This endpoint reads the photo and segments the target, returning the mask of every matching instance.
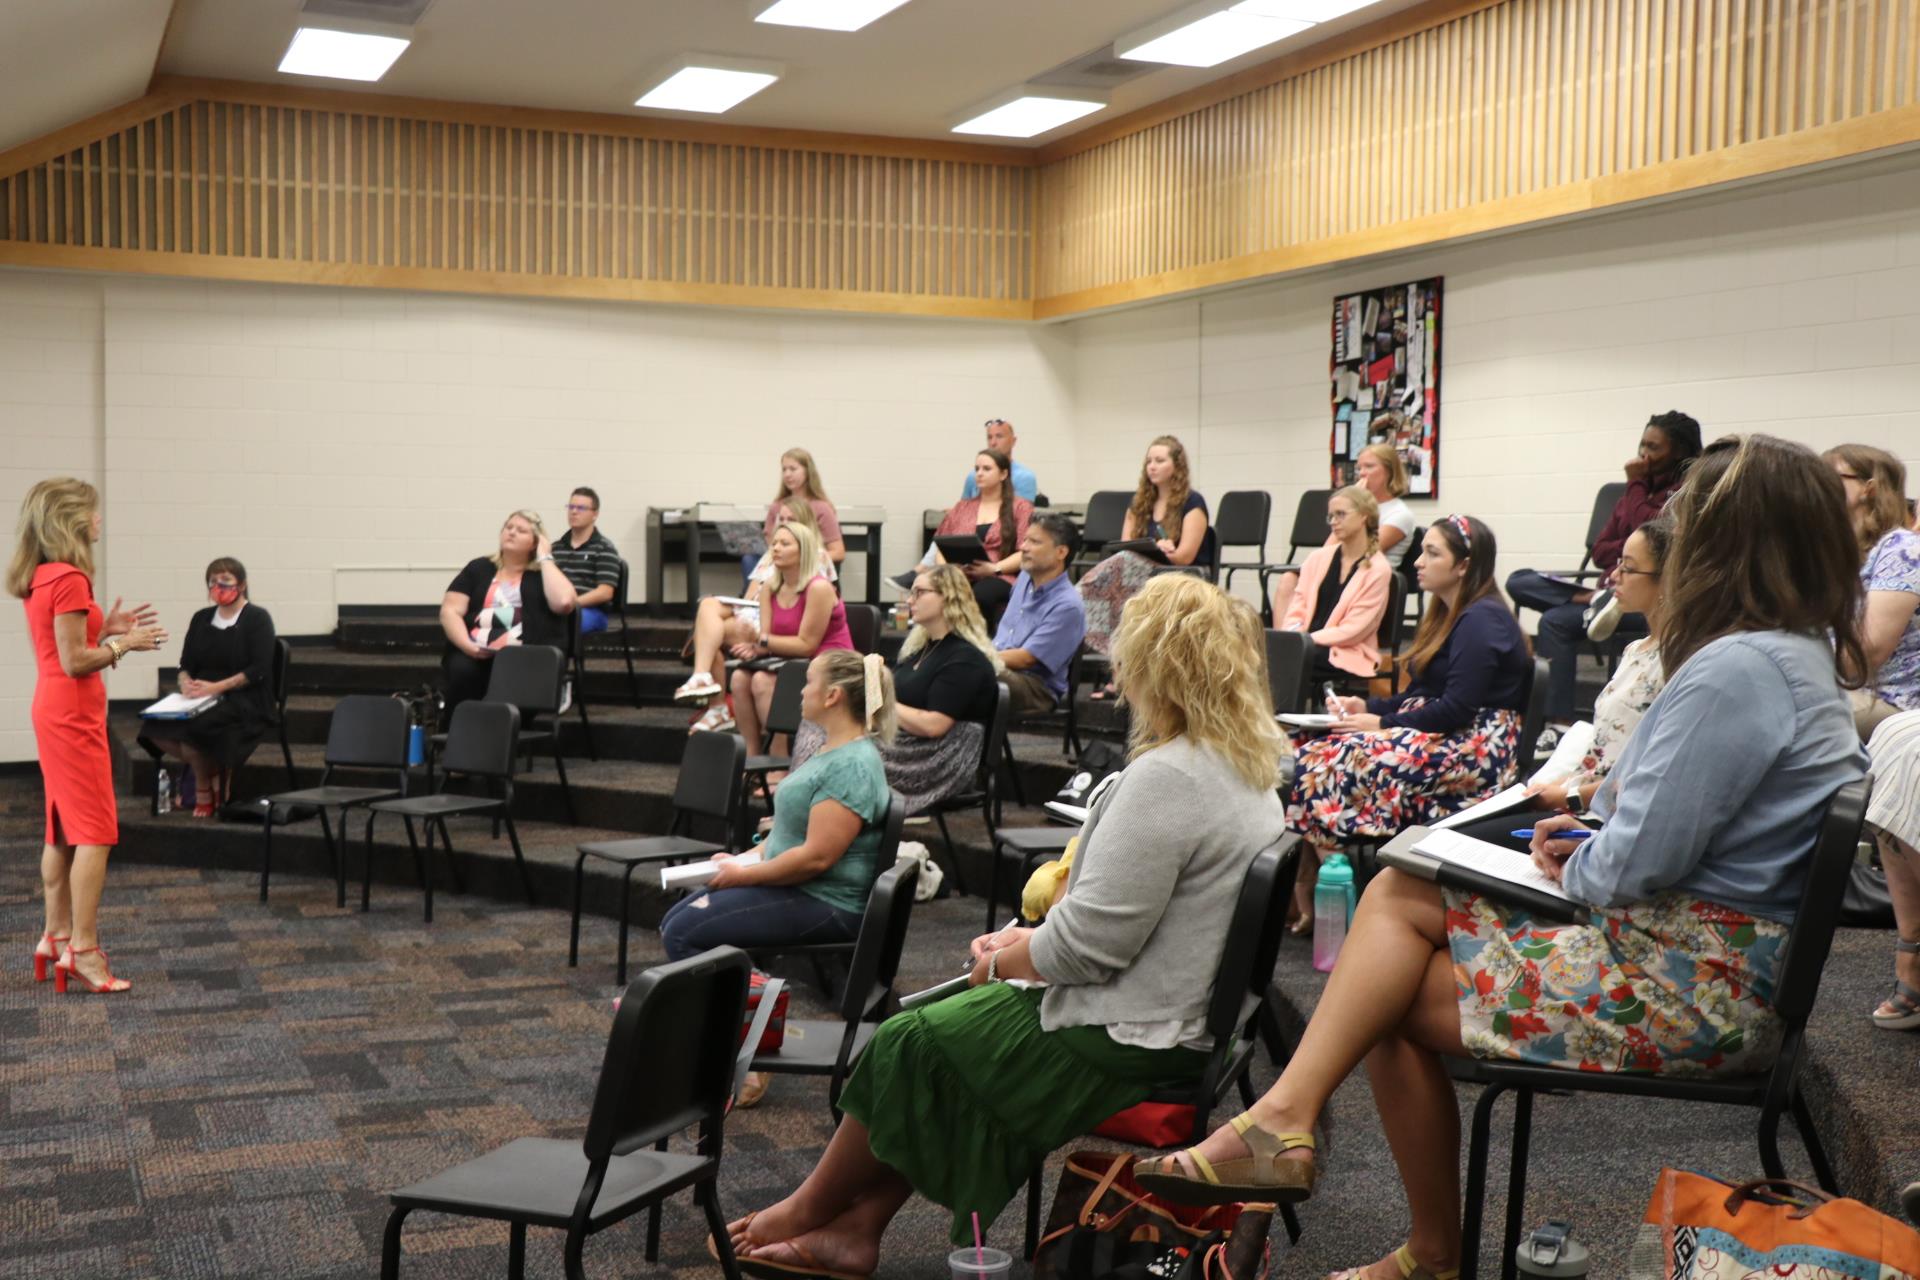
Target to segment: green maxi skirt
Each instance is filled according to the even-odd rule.
[[[1106,1118],[1145,1099],[1155,1085],[1199,1076],[1205,1057],[1190,1049],[1151,1050],[1117,1044],[1097,1025],[1044,1032],[1040,1019],[1041,990],[990,984],[885,1021],[863,1053],[839,1100],[843,1110],[866,1126],[873,1155],[905,1176],[918,1192],[952,1211],[951,1238],[956,1245],[972,1240],[971,1213],[989,1224],[1023,1187],[1032,1169],[1054,1150],[1091,1131]]]

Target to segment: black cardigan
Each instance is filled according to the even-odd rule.
[[[242,725],[252,729],[274,723],[272,677],[276,632],[268,611],[248,602],[231,627],[223,629],[212,625],[217,609],[211,606],[198,611],[189,622],[179,665],[184,672],[197,680],[216,681],[244,673],[248,683],[223,695],[222,704],[236,713]]]

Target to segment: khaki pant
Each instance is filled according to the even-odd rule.
[[[1051,713],[1058,705],[1052,693],[1037,675],[1028,671],[1017,671],[1008,669],[999,677],[1010,691],[1010,712],[1015,719]]]

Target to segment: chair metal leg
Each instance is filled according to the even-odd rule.
[[[370,894],[374,853],[374,828],[377,817],[377,811],[369,809],[365,830],[365,855],[363,863],[363,874],[361,912],[366,914],[370,909]]]
[[[1534,1095],[1530,1088],[1515,1089],[1515,1117],[1512,1135],[1512,1149],[1506,1212],[1506,1225],[1502,1245],[1502,1280],[1514,1280],[1517,1275],[1516,1250],[1524,1229],[1525,1187],[1530,1145],[1531,1114]]]
[[[529,870],[525,862],[521,845],[510,814],[505,814],[504,818],[519,876],[521,880],[527,903],[532,906],[535,902],[535,893]]]
[[[419,843],[411,816],[403,816],[403,822],[408,840],[412,859],[416,875],[416,884],[424,890],[425,886],[426,867],[422,859]]]
[[[1012,784],[1018,805],[1024,807],[1028,804],[1023,781],[1020,776],[1017,759],[1013,752],[1010,740],[1003,738],[1003,755],[1009,778]]]
[[[408,1207],[397,1207],[390,1213],[383,1235],[381,1280],[398,1280],[401,1249],[402,1222],[410,1211]]]
[[[1032,1170],[1028,1180],[1025,1211],[1025,1231],[1023,1257],[1030,1261],[1034,1258],[1039,1244],[1040,1230],[1040,1201],[1042,1193],[1042,1172],[1043,1166],[1036,1164]]]
[[[434,871],[433,865],[434,845],[434,825],[427,821],[424,826],[424,922],[431,923],[433,918]]]
[[[621,641],[628,679],[630,702],[637,708],[641,706],[640,692],[628,633],[623,616]]]
[[[1506,1086],[1492,1085],[1485,1087],[1475,1105],[1470,1128],[1466,1186],[1464,1192],[1462,1231],[1463,1251],[1460,1263],[1460,1280],[1476,1280],[1482,1227],[1491,1118],[1493,1107]]]
[[[463,873],[459,867],[446,819],[442,816],[436,820],[440,830],[446,862],[455,891],[462,894],[466,892]]]
[[[571,913],[571,928],[568,967],[573,968],[577,967],[581,918],[584,865],[587,854],[581,853],[577,856],[574,874]]]
[[[636,864],[629,863],[623,872],[621,890],[616,984],[624,989],[627,981],[628,942],[631,895],[631,880]]]
[[[965,894],[967,890],[964,874],[942,810],[936,809],[933,815],[939,828],[943,845],[947,855],[948,863],[954,877],[956,891]]]
[[[1839,1191],[1836,1178],[1804,1097],[1796,1085],[1791,1096],[1790,1105],[1812,1165],[1818,1185],[1827,1192],[1838,1195]]]
[[[567,1234],[563,1248],[563,1263],[568,1280],[586,1280],[582,1257],[585,1235],[571,1230]]]
[[[1302,1229],[1293,1204],[1282,1203],[1279,1207],[1279,1211],[1288,1236],[1289,1244],[1297,1244],[1302,1234]]]
[[[695,1197],[700,1203],[718,1252],[721,1269],[726,1280],[741,1280],[741,1275],[717,1196],[717,1185],[710,1180],[695,1187]]]
[[[568,825],[577,825],[577,818],[563,759],[559,747],[559,738],[557,729],[552,739],[554,761],[563,796]]]
[[[265,812],[263,827],[264,836],[261,866],[259,893],[259,899],[262,904],[267,901],[272,849],[272,835],[274,827],[274,806],[269,804]]]
[[[320,806],[318,815],[334,869],[336,882],[336,907],[345,909],[345,861],[340,845],[346,837],[346,812],[344,808],[340,811],[341,829],[341,842],[335,841],[327,815],[326,806]]]
[[[984,932],[990,934],[996,930],[995,917],[1000,882],[1001,862],[1003,855],[1002,845],[997,836],[990,842],[990,861],[988,887],[986,897]]]
[[[518,1221],[510,1223],[508,1266],[509,1280],[524,1280],[525,1258],[526,1224]]]
[[[656,1198],[649,1207],[644,1252],[644,1259],[649,1262],[657,1262],[662,1210],[662,1199]],[[656,1143],[654,1148],[656,1152],[665,1152],[667,1148],[667,1140],[663,1138]]]
[[[1778,1127],[1782,1110],[1778,1107],[1770,1104],[1762,1108],[1758,1131],[1758,1141],[1763,1171],[1770,1178],[1783,1178],[1787,1176],[1778,1146]]]

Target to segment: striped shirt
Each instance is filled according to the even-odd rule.
[[[614,545],[596,527],[585,542],[578,547],[572,545],[573,530],[569,530],[552,544],[552,553],[556,563],[578,593],[584,593],[601,585],[617,589],[620,560]]]

